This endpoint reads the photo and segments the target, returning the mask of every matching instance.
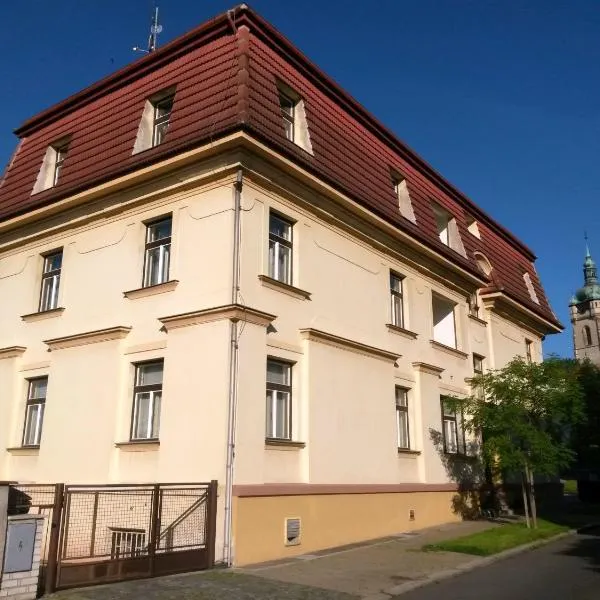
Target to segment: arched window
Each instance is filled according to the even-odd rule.
[[[583,332],[584,342],[586,346],[591,346],[592,344],[592,339],[590,327],[586,325],[585,327],[584,325]]]

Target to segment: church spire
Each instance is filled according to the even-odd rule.
[[[587,240],[587,234],[585,234],[586,244],[586,255],[584,261],[583,272],[584,270],[585,285],[592,285],[598,283],[597,272],[596,264],[592,257],[590,252],[589,247]]]

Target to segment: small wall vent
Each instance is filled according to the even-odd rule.
[[[301,518],[285,518],[285,545],[299,545],[301,538]]]
[[[415,521],[415,511],[414,509],[410,509],[409,512],[409,521]]]

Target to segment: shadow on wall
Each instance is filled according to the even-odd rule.
[[[479,456],[479,444],[472,442],[467,443],[464,454],[446,452],[442,432],[431,428],[428,432],[448,476],[449,480],[457,484],[458,490],[452,501],[453,512],[466,520],[480,519],[488,510],[497,510],[496,501],[492,494],[486,494],[483,484],[485,480],[485,472]]]

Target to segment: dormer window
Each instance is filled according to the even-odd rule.
[[[59,182],[67,155],[70,139],[63,139],[52,144],[47,148],[35,183],[32,191],[32,195],[38,193],[56,186]]]
[[[475,219],[471,217],[467,217],[467,230],[468,230],[470,234],[479,239],[481,239],[478,223]]]
[[[172,87],[155,94],[146,100],[139,126],[133,150],[133,154],[141,152],[160,145],[165,142],[171,120],[171,116],[175,98],[175,88]]]
[[[277,85],[278,91],[280,112],[283,124],[284,133],[287,139],[312,154],[312,147],[309,134],[304,101],[301,96],[286,84],[279,81]]]
[[[434,203],[432,207],[435,219],[437,234],[441,242],[445,245],[451,248],[463,256],[467,256],[460,236],[456,220],[450,213],[437,204]]]
[[[296,101],[283,92],[280,91],[279,98],[280,107],[287,139],[293,142],[295,141],[295,123]]]
[[[153,141],[153,146],[157,146],[163,142],[166,136],[169,124],[172,109],[174,100],[174,96],[169,96],[158,101],[154,105]]]
[[[401,215],[415,224],[416,220],[407,184],[406,179],[397,173],[392,172],[392,182],[395,194],[398,204],[398,208]]]
[[[61,144],[61,145],[54,147],[55,156],[53,180],[53,184],[55,187],[58,183],[63,166],[65,160],[67,155],[68,145],[65,143]]]
[[[530,296],[531,300],[537,304],[539,304],[539,300],[537,296],[537,294],[533,286],[533,284],[530,276],[528,273],[524,273],[523,276],[524,281],[527,289]]]

